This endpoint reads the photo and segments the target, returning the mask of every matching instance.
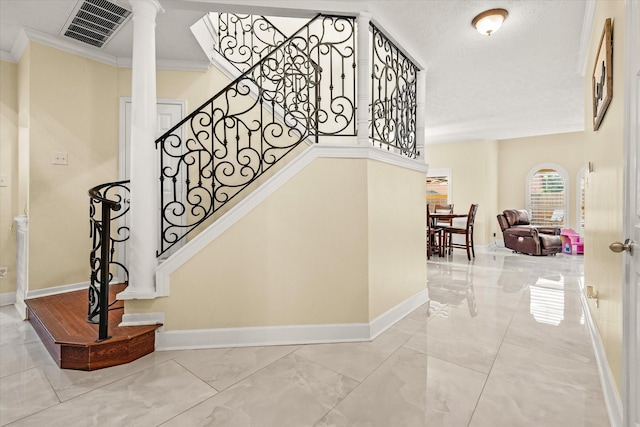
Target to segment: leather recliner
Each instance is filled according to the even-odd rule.
[[[533,255],[554,255],[562,251],[561,228],[550,226],[531,226],[529,216],[526,210],[509,209],[496,216],[503,234],[505,247],[511,249],[515,252]]]

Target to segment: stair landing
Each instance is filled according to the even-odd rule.
[[[112,338],[101,342],[96,342],[98,335],[98,325],[87,323],[87,290],[71,292],[26,300],[29,320],[50,354],[60,368],[89,371],[128,363],[154,351],[155,343],[155,330],[162,325],[152,325],[119,327],[124,310],[124,304],[121,300],[112,305],[109,315],[108,335]],[[125,289],[125,284],[110,285],[110,300],[115,299],[115,295]]]

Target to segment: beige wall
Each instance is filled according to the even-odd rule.
[[[555,163],[567,171],[569,182],[569,223],[572,228],[577,228],[575,207],[576,203],[577,175],[579,171],[585,164],[584,158],[585,140],[583,132],[549,135],[498,141],[476,141],[426,146],[426,159],[430,168],[452,168],[452,201],[455,205],[456,212],[464,212],[472,202],[480,204],[475,231],[475,243],[482,245],[493,243],[495,233],[498,240],[502,238],[496,218],[497,213],[509,208],[526,208],[526,181],[529,170],[543,163]]]
[[[18,183],[16,178],[18,163],[18,107],[17,64],[0,61],[0,173],[8,178],[7,187],[0,187],[0,266],[8,268],[8,277],[0,280],[0,294],[14,292],[16,279],[15,270],[16,265],[15,234],[13,227],[13,219],[18,213],[17,187]]]
[[[28,134],[30,158],[29,169],[29,291],[65,284],[85,282],[89,280],[88,256],[90,249],[87,190],[95,185],[117,179],[118,156],[118,120],[117,75],[116,68],[36,43],[30,43],[29,114]],[[53,151],[68,152],[68,166],[52,165]]]
[[[165,311],[165,329],[171,330],[180,329],[339,323],[363,323],[368,321],[367,258],[367,165],[365,161],[319,159],[311,164],[197,255],[170,276],[171,296],[151,302],[127,301],[127,312]],[[208,300],[203,303],[201,295],[208,295]]]
[[[585,164],[584,158],[585,142],[584,132],[574,132],[569,133],[504,140],[499,142],[499,162],[498,174],[500,183],[496,214],[506,209],[520,208],[524,209],[526,205],[526,182],[528,174],[532,169],[542,164],[549,163],[560,165],[568,174],[568,187],[569,191],[568,202],[569,209],[566,213],[569,226],[577,231],[579,227],[576,220],[576,194],[579,184],[577,177],[579,171]]]
[[[621,292],[622,282],[622,260],[620,255],[612,253],[607,246],[614,241],[622,241],[623,217],[623,143],[624,75],[623,60],[624,56],[625,4],[621,1],[599,1],[596,11],[587,64],[594,63],[605,19],[613,17],[613,97],[599,130],[595,133],[592,126],[591,79],[593,66],[589,65],[585,77],[585,161],[593,162],[594,171],[587,176],[586,188],[585,249],[585,285],[590,285],[599,291],[600,303],[598,308],[590,301],[591,310],[595,318],[606,353],[608,362],[619,389],[621,384],[622,314]]]
[[[2,83],[18,93],[13,95],[10,90],[2,90],[3,110],[8,98],[15,96],[16,124],[13,128],[3,123],[2,174],[5,169],[5,142],[12,131],[20,134],[20,165],[6,171],[15,187],[2,193],[11,193],[12,203],[2,203],[3,230],[8,230],[10,223],[5,227],[5,220],[25,211],[29,211],[30,245],[29,289],[33,290],[89,281],[88,255],[90,250],[87,190],[97,184],[117,180],[118,173],[119,97],[130,96],[131,70],[117,68],[36,43],[30,43],[18,64],[2,63]],[[188,108],[199,105],[230,81],[213,67],[209,72],[160,71],[158,75],[158,97],[186,100]],[[7,236],[0,236],[3,247],[1,265],[9,264],[11,275],[15,270],[15,235]],[[51,165],[52,151],[68,152],[69,166]],[[11,292],[15,290],[15,275],[0,282],[0,292]]]
[[[127,313],[165,312],[166,330],[213,328],[344,323],[366,323],[426,288],[426,265],[424,255],[423,175],[365,160],[317,159],[197,255],[170,276],[171,296],[151,301],[126,301]],[[368,191],[372,184],[381,184],[380,192]],[[203,303],[202,298],[206,293],[209,299]],[[413,205],[415,209],[400,208]]]
[[[426,266],[425,259],[426,237],[424,230],[424,220],[426,216],[426,207],[424,201],[425,174],[403,169],[378,162],[370,161],[368,165],[368,198],[369,282],[369,321],[373,320],[394,306],[425,289],[426,285]]]
[[[430,169],[441,168],[451,168],[451,193],[450,202],[455,204],[454,209],[456,213],[467,213],[471,204],[475,203],[479,204],[474,231],[474,242],[478,245],[487,245],[494,242],[493,233],[499,231],[495,210],[498,194],[498,142],[486,140],[482,141],[464,142],[448,144],[431,145],[425,146],[425,157]]]

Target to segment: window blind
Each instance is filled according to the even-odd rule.
[[[534,174],[529,183],[530,189],[530,198],[529,202],[531,218],[532,225],[563,225],[565,221],[565,184],[563,179],[559,173],[552,169],[541,169]]]

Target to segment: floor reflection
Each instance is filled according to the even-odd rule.
[[[436,270],[435,274],[439,275],[438,280],[430,280],[428,286],[432,307],[434,313],[446,306],[453,307],[458,307],[465,304],[471,317],[475,317],[478,313],[478,307],[475,298],[473,282],[473,264],[466,268],[444,263],[438,263],[433,266]]]

